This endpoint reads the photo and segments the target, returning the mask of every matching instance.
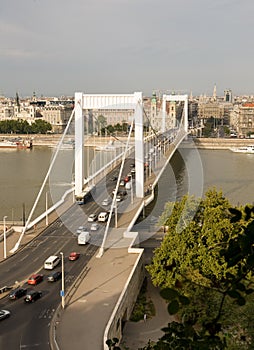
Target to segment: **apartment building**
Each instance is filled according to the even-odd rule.
[[[235,105],[230,115],[230,124],[231,128],[235,130],[237,133],[239,137],[247,137],[251,134],[254,134],[254,102],[246,102],[244,103]]]
[[[51,98],[47,98],[39,100],[34,97],[32,98],[19,99],[18,94],[15,99],[0,97],[0,120],[13,119],[21,119],[26,120],[30,125],[37,119],[35,118],[40,118],[48,122],[52,125],[52,132],[57,133],[62,133],[66,126],[72,112],[74,104],[73,99],[64,100],[64,99]]]

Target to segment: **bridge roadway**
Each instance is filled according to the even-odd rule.
[[[109,333],[105,335],[105,329],[112,314],[116,310],[115,307],[122,295],[130,276],[134,271],[138,262],[142,260],[142,250],[138,249],[129,249],[134,239],[129,236],[124,236],[124,233],[130,228],[130,224],[142,210],[143,201],[135,198],[133,203],[129,203],[128,208],[118,216],[118,228],[110,227],[105,247],[105,251],[102,257],[98,259],[96,252],[86,266],[83,276],[86,276],[76,285],[74,285],[66,299],[66,307],[63,311],[60,305],[50,321],[50,334],[51,348],[65,350],[72,348],[93,350],[106,349],[105,340],[108,337],[118,336],[114,333]],[[30,240],[34,238],[43,230],[44,224],[42,223],[40,228],[39,224],[35,231],[31,230],[25,235],[22,245],[25,246]],[[17,233],[9,236],[7,240],[7,251],[12,248],[17,238]],[[154,182],[156,174],[152,173],[147,180],[146,186]],[[50,217],[50,222],[56,218],[60,213],[52,213]],[[168,157],[173,152],[176,146],[172,144],[168,152]],[[46,350],[45,343],[41,347],[38,343],[36,348]],[[3,252],[3,243],[0,241],[0,252]],[[27,349],[33,348],[26,344]],[[145,199],[152,198],[152,194]],[[133,254],[128,254],[130,250]]]

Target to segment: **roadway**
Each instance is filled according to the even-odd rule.
[[[0,308],[10,310],[12,314],[10,318],[1,322],[0,335],[0,349],[20,349],[24,348],[29,349],[49,349],[49,326],[50,320],[60,301],[60,297],[61,281],[49,283],[46,277],[52,272],[43,269],[44,261],[51,255],[59,255],[60,251],[64,253],[65,279],[65,288],[67,291],[98,248],[95,245],[77,246],[77,239],[62,223],[59,218],[41,234],[18,253],[10,257],[1,263],[1,285],[14,286],[16,281],[21,285],[29,289],[33,289],[42,291],[42,298],[30,305],[25,304],[22,298],[16,301],[9,300],[7,296],[1,300]],[[28,286],[26,282],[28,278],[32,273],[42,273],[44,276],[44,281],[34,287]],[[80,258],[73,262],[68,260],[69,252],[78,250],[81,253]],[[75,212],[75,205],[67,211],[66,215],[72,219]],[[61,270],[61,266],[57,266],[54,270]]]
[[[6,309],[11,311],[11,317],[1,323],[0,336],[0,349],[34,349],[43,350],[50,349],[49,342],[49,326],[53,315],[60,301],[60,297],[61,281],[50,283],[46,282],[46,274],[43,265],[44,261],[51,255],[58,255],[62,251],[64,255],[65,275],[65,287],[67,291],[94,255],[101,243],[103,236],[106,223],[100,224],[100,229],[92,234],[90,245],[82,246],[77,245],[76,229],[81,225],[88,226],[87,217],[92,213],[97,213],[110,209],[110,207],[104,208],[101,204],[104,199],[110,196],[117,183],[110,179],[114,176],[118,176],[119,166],[104,178],[100,183],[96,184],[96,192],[95,197],[84,205],[80,206],[76,204],[73,205],[43,232],[17,253],[1,263],[0,267],[1,279],[1,286],[7,285],[14,286],[16,281],[21,285],[26,285],[27,278],[33,273],[39,272],[45,275],[44,281],[33,288],[42,291],[42,298],[31,305],[24,304],[23,298],[16,301],[11,301],[6,298],[1,299],[0,309]],[[124,213],[131,202],[131,193],[129,190],[127,197],[117,205],[119,214]],[[72,262],[68,261],[68,256],[71,251],[78,251],[81,253],[79,260]],[[133,158],[128,158],[125,163],[122,177],[126,176],[130,171],[130,164],[133,163]],[[111,227],[115,224],[113,219]]]
[[[91,233],[91,243],[84,246],[78,246],[77,241],[76,231],[79,226],[86,226],[89,230],[91,223],[86,222],[88,217],[91,213],[98,213],[101,211],[109,210],[109,206],[105,207],[101,205],[102,201],[111,194],[116,185],[116,181],[112,181],[113,177],[118,175],[119,168],[114,169],[112,173],[108,174],[105,188],[105,180],[98,183],[96,187],[96,198],[90,200],[85,204],[80,206],[75,203],[62,215],[16,254],[1,262],[0,268],[1,280],[1,286],[15,286],[20,285],[30,289],[38,290],[42,292],[42,298],[36,301],[32,304],[24,304],[23,297],[15,301],[10,300],[6,297],[0,300],[0,309],[5,309],[10,310],[11,314],[10,318],[1,322],[0,335],[0,349],[36,349],[41,350],[50,349],[49,340],[49,326],[53,315],[60,301],[61,280],[56,282],[47,282],[47,276],[52,272],[43,269],[44,261],[51,255],[59,255],[62,251],[64,255],[65,281],[65,291],[68,291],[71,286],[85,268],[92,256],[94,256],[102,240],[106,223],[100,223],[99,230]],[[42,273],[44,276],[44,281],[33,287],[27,286],[27,278],[34,273]],[[131,200],[129,191],[127,198],[118,204],[118,208],[123,208],[119,211],[123,213]],[[67,259],[71,251],[77,251],[81,253],[80,258],[76,261],[72,262]],[[126,175],[130,168],[130,164],[134,159],[127,159],[123,175]],[[61,266],[57,266],[54,270],[61,270]],[[114,219],[110,226],[114,226]]]

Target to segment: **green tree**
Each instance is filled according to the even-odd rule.
[[[254,238],[253,208],[248,206],[244,208],[232,208],[228,200],[223,197],[222,193],[215,190],[209,190],[199,204],[195,198],[186,196],[179,202],[175,204],[169,202],[160,220],[169,227],[168,232],[163,241],[160,248],[156,249],[152,262],[147,268],[151,275],[153,283],[162,288],[162,295],[168,302],[168,310],[170,314],[178,314],[182,322],[170,324],[164,330],[165,334],[158,342],[154,349],[180,349],[183,345],[185,349],[226,349],[226,339],[231,345],[230,349],[234,349],[235,343],[243,349],[248,348],[249,342],[252,337],[252,327],[248,326],[248,309],[253,303],[251,295],[253,291],[252,286],[253,282],[254,254],[253,250]],[[239,320],[239,307],[242,311],[241,324]],[[232,342],[232,334],[237,334]]]
[[[45,134],[49,131],[53,129],[52,128],[51,124],[41,119],[36,119],[34,123],[31,126],[31,132],[34,133],[38,133]]]

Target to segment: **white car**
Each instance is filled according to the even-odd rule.
[[[87,231],[87,227],[85,226],[79,226],[77,230],[76,231],[77,236],[78,235],[83,232],[86,231]]]
[[[106,212],[101,212],[98,216],[98,221],[101,222],[106,222],[108,220],[109,214]]]
[[[99,224],[95,223],[94,222],[91,226],[90,230],[93,231],[97,231],[99,228]]]
[[[103,206],[107,206],[111,203],[111,199],[109,198],[107,198],[103,200],[102,203]]]
[[[9,312],[11,311],[5,310],[0,310],[0,320],[2,320],[9,317],[11,313]]]
[[[88,218],[88,222],[92,222],[96,221],[98,217],[97,214],[93,213],[94,214],[90,214]]]

